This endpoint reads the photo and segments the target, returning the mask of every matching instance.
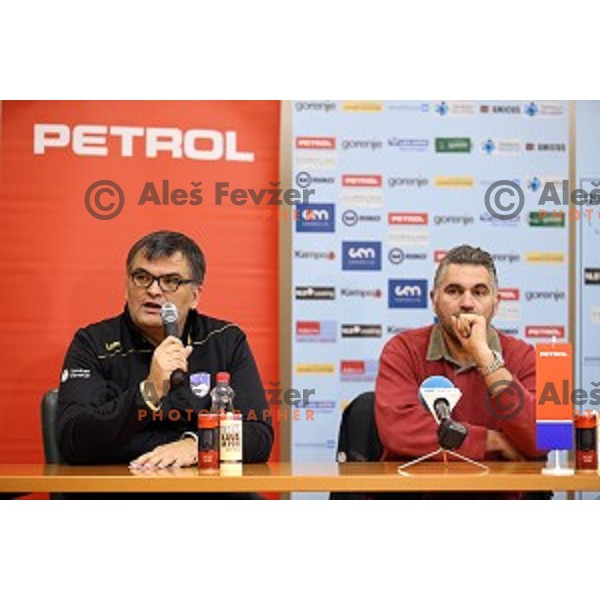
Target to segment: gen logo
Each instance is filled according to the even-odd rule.
[[[381,242],[359,241],[354,242],[342,242],[342,270],[381,270]]]
[[[388,281],[388,308],[427,308],[427,299],[428,289],[427,280],[423,279],[393,279]]]
[[[296,224],[296,232],[299,233],[331,233],[335,231],[335,204],[313,204],[305,207],[298,210]]]

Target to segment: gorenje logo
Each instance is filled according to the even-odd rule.
[[[381,149],[383,145],[383,141],[374,139],[366,140],[349,139],[345,139],[341,141],[341,146],[343,150],[353,150],[357,149],[361,150],[365,149],[369,150],[374,151]]]
[[[86,156],[106,157],[115,152],[115,143],[109,143],[109,138],[119,139],[118,151],[121,157],[132,157],[141,153],[147,158],[155,158],[161,153],[170,154],[173,159],[189,158],[193,160],[212,161],[255,162],[255,156],[253,152],[238,151],[237,131],[221,131],[206,129],[191,129],[186,131],[176,128],[92,125],[77,125],[72,128],[67,124],[34,124],[33,141],[33,150],[35,155],[44,155],[49,148],[65,148],[69,146],[75,155]],[[198,148],[198,141],[204,146],[208,144],[209,148]]]
[[[342,242],[342,270],[381,270],[381,242],[358,241],[354,242]]]
[[[296,232],[330,233],[335,231],[335,204],[311,204],[297,210]]]
[[[552,300],[558,302],[566,299],[566,294],[564,291],[556,290],[554,291],[525,291],[525,297],[527,301]]]
[[[427,308],[427,280],[423,279],[392,279],[388,281],[388,308]]]
[[[335,287],[300,286],[295,287],[295,300],[335,300]]]
[[[327,113],[336,110],[336,103],[332,101],[322,101],[318,102],[304,101],[295,102],[294,107],[297,112],[308,111],[323,111]]]
[[[456,224],[466,226],[474,223],[474,217],[466,215],[437,215],[433,218],[435,225],[445,225],[447,224],[452,225]]]

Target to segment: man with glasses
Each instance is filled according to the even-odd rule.
[[[65,358],[59,393],[58,433],[60,450],[67,461],[74,464],[129,463],[136,468],[161,468],[194,465],[198,459],[195,435],[197,412],[210,409],[210,389],[214,386],[217,371],[228,371],[231,376],[231,384],[236,393],[235,407],[243,413],[243,462],[263,462],[268,459],[274,439],[264,392],[254,359],[244,333],[235,325],[196,312],[206,269],[203,253],[194,241],[181,233],[161,231],[149,234],[134,244],[126,259],[125,308],[121,315],[86,327],[77,332]],[[178,309],[178,337],[165,337],[160,308],[167,302],[173,303]],[[176,369],[188,374],[183,384],[170,385],[170,377]]]

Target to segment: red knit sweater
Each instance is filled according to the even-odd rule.
[[[419,457],[438,448],[436,423],[418,397],[418,389],[423,380],[432,375],[446,376],[463,394],[452,414],[453,418],[467,426],[468,435],[457,452],[476,460],[501,460],[500,456],[485,453],[487,430],[494,429],[503,432],[514,448],[526,457],[533,457],[540,454],[536,449],[535,418],[535,352],[532,346],[511,336],[497,332],[506,366],[522,393],[522,408],[509,418],[499,418],[494,412],[506,417],[508,407],[517,405],[520,398],[508,389],[494,399],[496,411],[486,408],[486,385],[483,377],[474,367],[458,374],[456,366],[443,359],[427,360],[427,350],[434,325],[400,333],[388,341],[382,352],[376,384],[376,422],[384,450],[383,460],[397,460],[408,457]],[[441,452],[436,458],[442,460]]]

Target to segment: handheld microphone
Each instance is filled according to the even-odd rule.
[[[462,444],[468,432],[464,425],[453,420],[450,415],[462,395],[461,391],[453,385],[450,380],[442,376],[430,376],[422,383],[419,389],[419,397],[431,413],[438,424],[438,440],[441,447],[448,450],[456,449]]]
[[[178,317],[178,309],[172,302],[167,302],[162,305],[160,313],[163,324],[165,337],[171,336],[179,338],[177,323]],[[170,376],[170,382],[172,386],[177,386],[182,384],[186,380],[186,375],[184,371],[180,369],[176,369]]]

